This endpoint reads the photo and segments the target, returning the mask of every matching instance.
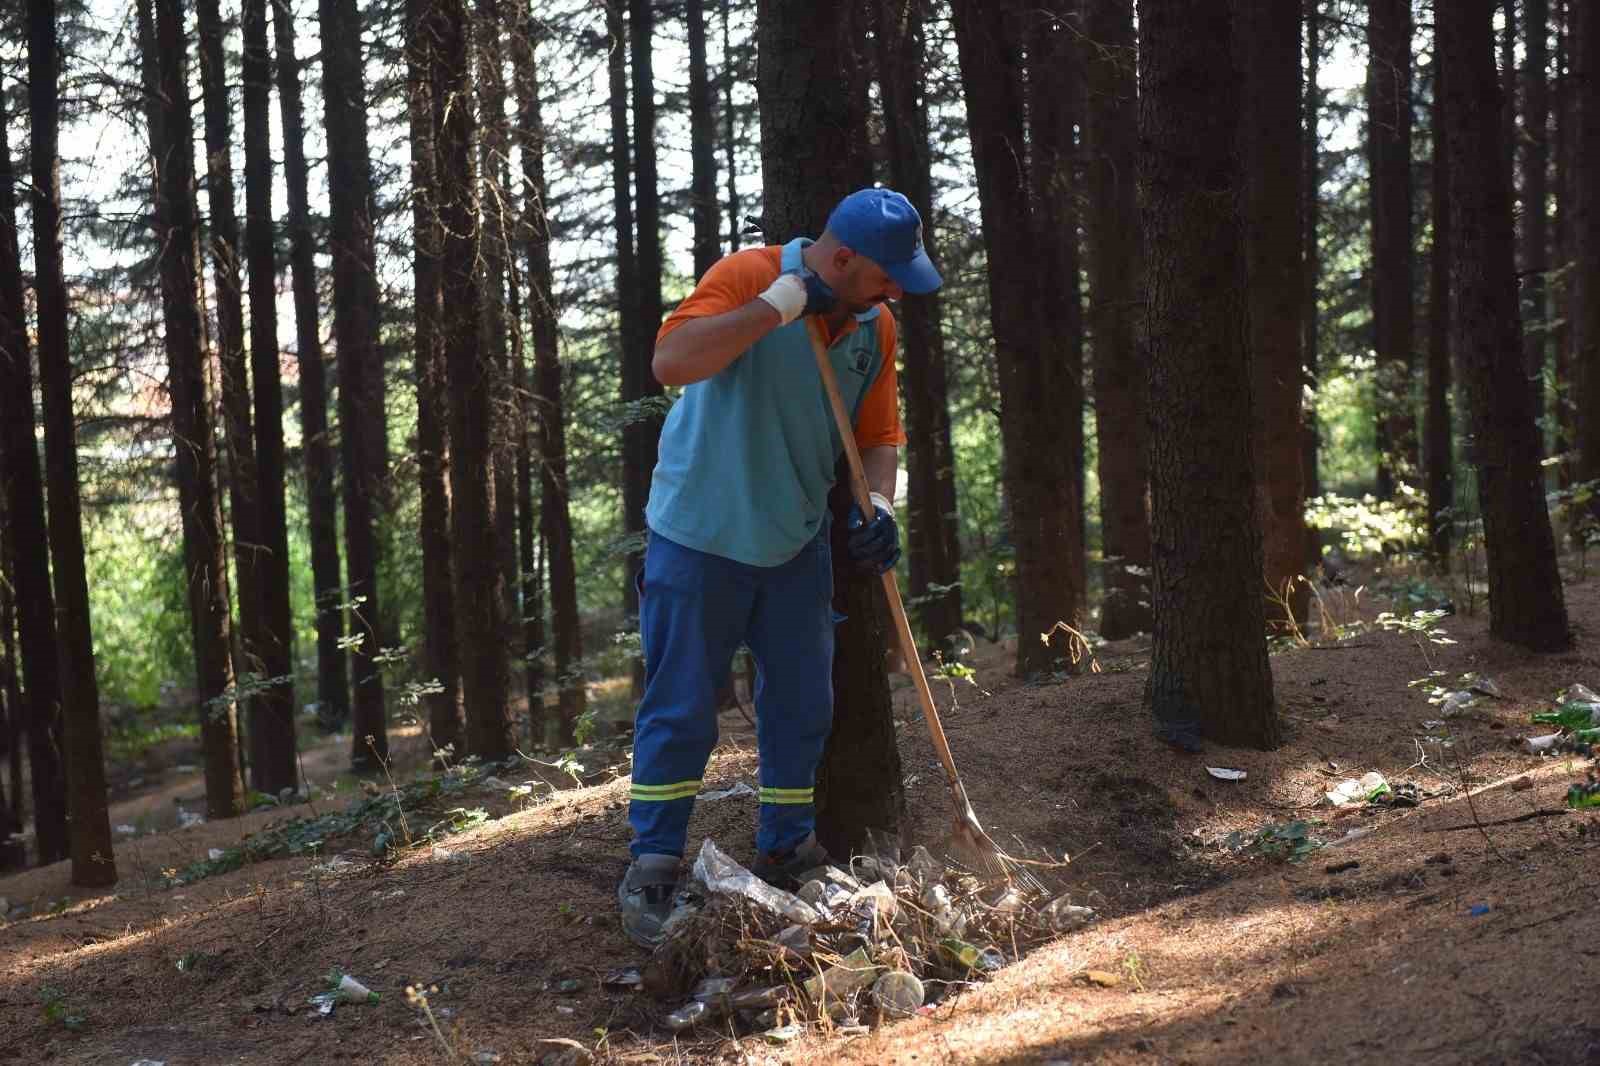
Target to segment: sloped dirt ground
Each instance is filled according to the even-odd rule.
[[[1288,742],[1274,753],[1221,749],[1186,757],[1154,742],[1139,702],[1146,658],[1137,645],[1101,650],[1105,673],[1029,687],[1005,678],[1003,647],[980,648],[977,686],[940,687],[949,734],[978,812],[997,839],[1073,860],[1050,879],[1104,916],[919,1016],[856,1038],[817,1032],[785,1047],[707,1029],[674,1039],[658,1022],[670,1005],[598,987],[606,970],[643,961],[615,924],[613,895],[628,843],[624,779],[568,791],[519,813],[488,793],[477,800],[504,816],[444,843],[454,857],[423,846],[381,866],[350,840],[344,873],[318,872],[329,856],[274,860],[170,890],[157,875],[265,824],[272,814],[138,838],[118,850],[124,878],[113,896],[71,890],[62,865],[0,880],[0,894],[43,915],[0,926],[0,1060],[87,1063],[417,1063],[446,1061],[436,1037],[401,992],[412,981],[438,986],[430,1001],[448,1040],[464,1056],[490,1051],[507,1063],[537,1062],[543,1037],[579,1039],[603,1062],[898,1063],[1600,1063],[1595,885],[1600,876],[1600,812],[1567,812],[1563,796],[1590,761],[1519,753],[1529,714],[1574,680],[1600,688],[1600,581],[1568,586],[1578,643],[1570,653],[1535,658],[1487,640],[1484,617],[1447,619],[1454,646],[1419,646],[1410,635],[1367,630],[1330,647],[1282,652],[1272,662]],[[907,840],[938,845],[950,818],[941,778],[908,690],[897,694],[912,813]],[[1226,833],[1304,818],[1327,839],[1359,826],[1376,832],[1293,863],[1231,853],[1219,844]],[[1454,747],[1427,741],[1438,712],[1410,682],[1427,674],[1429,663],[1453,677],[1470,670],[1492,675],[1506,694],[1449,725]],[[1432,795],[1418,809],[1335,813],[1317,803],[1333,781],[1374,769]],[[753,801],[735,798],[700,805],[694,827],[742,858],[752,849]],[[320,1017],[305,1002],[335,966],[382,992],[382,1002]],[[755,761],[747,725],[731,713],[706,788],[753,780]],[[43,1014],[44,988],[84,1021],[73,1031]],[[1248,770],[1245,782],[1212,780],[1206,764]],[[1113,988],[1086,983],[1089,968],[1115,976]]]

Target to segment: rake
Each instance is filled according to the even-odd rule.
[[[947,849],[954,862],[982,876],[1020,881],[1025,886],[1042,893],[1042,884],[1016,859],[999,847],[982,827],[973,809],[953,757],[916,648],[893,569],[881,574],[883,588],[895,626],[902,658],[912,677],[933,746],[944,769],[956,816]],[[807,327],[816,361],[848,462],[851,493],[864,517],[873,514],[869,488],[849,417],[817,321],[809,321]]]

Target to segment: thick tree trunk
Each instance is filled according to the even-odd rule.
[[[325,117],[328,140],[329,238],[333,270],[334,334],[339,376],[339,408],[346,550],[349,575],[348,598],[353,603],[352,661],[353,705],[351,765],[356,772],[377,772],[388,751],[383,679],[376,662],[382,632],[378,576],[378,513],[383,495],[385,445],[382,436],[384,396],[382,366],[378,343],[378,300],[373,223],[374,202],[367,124],[360,17],[356,0],[319,0]]]
[[[1519,0],[1503,0],[1501,7],[1503,19],[1501,32],[1498,43],[1500,48],[1499,69],[1501,96],[1502,147],[1504,152],[1509,184],[1514,202],[1516,197],[1515,161],[1517,154],[1516,94],[1518,77],[1515,59],[1518,30],[1516,14]]]
[[[1575,160],[1571,176],[1576,211],[1572,247],[1574,267],[1570,306],[1572,310],[1571,407],[1575,414],[1576,482],[1600,479],[1600,15],[1590,3],[1572,5],[1572,103],[1576,119],[1574,131]],[[1600,520],[1600,495],[1591,503],[1591,515]]]
[[[1262,532],[1267,623],[1273,630],[1287,633],[1306,622],[1310,587],[1300,579],[1307,559],[1301,409],[1303,367],[1301,310],[1304,293],[1300,222],[1301,201],[1300,12],[1281,0],[1240,0],[1236,5],[1238,53],[1245,71],[1241,139],[1248,290],[1249,334],[1254,386],[1253,425],[1258,514]]]
[[[622,402],[626,407],[664,394],[651,369],[655,335],[662,318],[660,229],[653,63],[653,0],[629,0],[628,28],[631,75],[633,172],[637,227],[635,243],[637,324],[632,347],[623,351]],[[661,417],[640,410],[629,412],[623,430],[623,478],[624,532],[641,536],[646,530],[644,514],[658,451]],[[624,606],[630,617],[638,613],[638,604],[634,577],[643,563],[643,550],[629,551],[625,568]],[[642,695],[643,675],[642,662],[635,667],[634,686],[636,695]]]
[[[196,0],[206,159],[206,187],[210,210],[209,225],[205,231],[212,267],[216,306],[222,409],[228,493],[228,518],[232,527],[235,589],[238,605],[238,641],[243,654],[237,666],[240,671],[264,676],[262,660],[263,628],[260,566],[260,522],[257,471],[247,357],[244,336],[239,233],[232,162],[232,104],[228,88],[219,0]],[[257,699],[240,700],[241,721],[246,729],[253,782],[259,789],[262,775],[253,767],[262,760],[273,731],[271,724],[263,730],[256,728]]]
[[[1398,481],[1415,475],[1417,441],[1409,400],[1413,366],[1414,305],[1412,268],[1411,101],[1411,0],[1368,0],[1367,146],[1370,172],[1370,208],[1372,239],[1371,282],[1375,368],[1376,437],[1378,452],[1376,495],[1385,501],[1393,496]]]
[[[514,251],[508,259],[508,301],[510,320],[514,324],[512,336],[512,382],[517,420],[515,432],[515,490],[518,558],[517,593],[518,613],[510,620],[521,636],[524,685],[531,738],[542,739],[544,721],[543,698],[543,654],[544,634],[540,577],[537,571],[537,499],[533,491],[534,480],[531,420],[536,416],[528,385],[529,338],[524,335],[522,301],[523,280]],[[505,183],[506,195],[511,196],[509,174]]]
[[[48,564],[50,548],[45,517],[45,504],[36,439],[32,363],[29,345],[16,221],[15,176],[4,122],[0,122],[0,475],[4,478],[5,514],[12,566],[7,571],[15,598],[25,702],[10,705],[25,726],[38,857],[42,865],[68,857],[66,769],[62,761],[62,686],[57,648],[56,618]]]
[[[1077,43],[1076,2],[1052,0],[1025,17],[1024,44],[1029,57],[1026,96],[1031,153],[1029,179],[1045,269],[1039,327],[1051,401],[1060,405],[1055,413],[1057,430],[1071,479],[1077,528],[1074,553],[1069,560],[1072,586],[1079,591],[1075,614],[1082,614],[1087,583],[1083,409],[1084,327],[1082,304],[1075,132],[1080,122],[1084,92],[1082,50]]]
[[[68,350],[68,310],[61,234],[59,49],[56,0],[30,0],[28,7],[29,37],[29,100],[33,189],[32,210],[41,395],[43,404],[50,558],[56,604],[60,611],[63,752],[66,768],[72,884],[103,887],[117,881],[110,829],[79,492],[76,434],[72,397],[73,372]]]
[[[1106,639],[1122,639],[1151,628],[1149,583],[1150,549],[1146,400],[1137,324],[1141,296],[1138,286],[1139,254],[1136,172],[1137,96],[1132,0],[1089,0],[1085,7],[1087,33],[1085,135],[1091,333],[1104,570],[1100,632]]]
[[[243,87],[246,212],[245,245],[249,277],[251,373],[255,405],[255,443],[260,547],[256,562],[261,620],[256,651],[262,674],[269,679],[289,678],[293,674],[282,390],[277,323],[277,276],[272,209],[273,169],[270,134],[270,56],[267,32],[267,0],[242,0]],[[255,698],[251,729],[255,788],[270,795],[298,785],[295,753],[294,689],[291,681],[274,683]]]
[[[287,225],[296,325],[296,340],[312,578],[314,588],[319,719],[327,728],[346,721],[350,713],[349,676],[344,646],[344,592],[338,540],[334,464],[328,421],[326,368],[322,344],[315,247],[310,218],[299,61],[295,57],[293,17],[288,0],[272,0],[274,33],[288,209]]]
[[[534,364],[531,403],[534,409],[540,486],[539,514],[540,536],[549,582],[554,669],[559,689],[559,720],[555,733],[569,742],[587,700],[582,677],[571,677],[582,655],[572,528],[570,516],[561,365],[559,359],[556,303],[550,255],[551,235],[544,159],[545,133],[539,96],[538,34],[531,20],[524,39],[526,47],[513,53],[520,119],[518,124],[523,172],[523,211],[528,290]],[[534,648],[544,645],[541,609],[529,611],[529,641]],[[553,731],[537,717],[532,717],[535,741],[548,740]],[[530,662],[530,693],[542,690],[542,683],[536,687],[535,663]],[[539,566],[528,576],[536,593],[539,587]]]
[[[860,37],[853,30],[852,9],[841,0],[802,5],[779,0],[759,0],[756,14],[764,228],[772,242],[819,235],[838,200],[870,182],[866,121],[858,88],[861,72]],[[888,634],[880,581],[859,576],[848,565],[842,517],[850,504],[843,458],[829,500],[836,612],[846,617],[836,627],[836,648],[833,666],[834,718],[817,776],[817,834],[833,854],[850,854],[865,844],[868,830],[895,838],[904,811],[904,793],[884,656]]]
[[[1255,478],[1250,446],[1253,400],[1235,116],[1239,113],[1238,56],[1229,23],[1184,0],[1146,0],[1141,6],[1140,174],[1147,273],[1155,630],[1147,700],[1167,736],[1182,740],[1196,729],[1217,743],[1266,749],[1281,741],[1264,633],[1261,535],[1255,519]]]
[[[918,614],[925,639],[938,643],[962,625],[959,534],[942,307],[938,293],[900,302],[899,311],[907,440],[907,551],[910,600],[919,601]],[[930,256],[936,257],[928,113],[921,86],[926,64],[927,0],[879,0],[877,41],[889,182],[916,205],[923,218],[923,243]]]
[[[1451,176],[1444,136],[1444,106],[1442,69],[1435,58],[1434,78],[1431,213],[1432,247],[1430,254],[1428,374],[1424,432],[1424,455],[1427,474],[1427,507],[1430,524],[1430,549],[1436,566],[1448,573],[1453,532],[1453,513],[1440,513],[1454,507],[1454,461],[1450,396],[1452,387],[1450,266],[1452,255],[1450,216]]]
[[[726,180],[726,207],[729,225],[728,242],[730,252],[739,250],[741,243],[741,201],[738,193],[736,157],[736,116],[733,92],[736,64],[734,58],[731,35],[731,0],[721,0],[721,17],[723,68],[719,73],[723,129],[722,142]]]
[[[1077,561],[1082,553],[1078,499],[1069,449],[1053,446],[1070,397],[1062,383],[1067,376],[1045,342],[1046,315],[1060,316],[1062,299],[1048,287],[1052,271],[1038,266],[1053,253],[1030,206],[1028,176],[1017,148],[1024,140],[1023,5],[1010,1],[1000,7],[959,0],[952,7],[966,97],[988,267],[990,303],[1000,387],[1004,482],[1016,560],[1017,672],[1024,677],[1066,665],[1064,638],[1058,635],[1050,645],[1039,639],[1061,622],[1081,626],[1084,603]]]
[[[1540,452],[1543,456],[1547,411],[1545,380],[1549,351],[1547,277],[1551,268],[1548,238],[1549,176],[1549,98],[1547,76],[1548,0],[1525,0],[1526,59],[1522,77],[1524,120],[1520,141],[1523,179],[1522,236],[1522,269],[1524,279],[1521,304],[1525,310],[1524,355],[1532,393],[1532,405],[1539,427]]]
[[[1554,128],[1553,142],[1555,222],[1551,229],[1551,267],[1558,273],[1547,279],[1549,315],[1552,321],[1551,338],[1554,350],[1549,408],[1553,416],[1552,454],[1565,457],[1557,468],[1557,482],[1562,489],[1570,486],[1575,468],[1571,458],[1575,437],[1572,398],[1573,280],[1570,271],[1575,245],[1576,188],[1575,183],[1576,121],[1571,49],[1573,18],[1567,0],[1557,0],[1554,12],[1556,47],[1554,68],[1556,77],[1552,105]]]
[[[1511,196],[1498,113],[1501,93],[1494,66],[1491,0],[1462,0],[1450,18],[1438,21],[1436,50],[1444,71],[1446,144],[1451,167],[1452,289],[1454,297],[1454,347],[1461,371],[1471,418],[1473,463],[1477,472],[1488,572],[1491,634],[1541,652],[1566,648],[1571,642],[1551,528],[1544,497],[1534,422],[1524,365],[1517,307]]]
[[[426,0],[409,0],[406,8],[408,103],[413,194],[413,227],[414,336],[423,610],[423,667],[427,676],[438,682],[441,690],[426,697],[431,750],[463,755],[465,722],[459,672],[450,524],[448,413],[448,381],[441,321],[443,313],[440,262],[443,233],[439,223],[433,125],[433,72],[437,7]]]
[[[155,62],[159,70],[161,124],[151,135],[159,182],[156,221],[176,464],[184,533],[184,551],[204,750],[207,816],[213,819],[236,816],[243,811],[243,785],[239,770],[237,714],[231,691],[235,680],[230,653],[226,555],[216,477],[216,451],[208,383],[202,353],[198,285],[192,118],[189,110],[181,0],[156,0]]]
[[[469,23],[464,0],[434,0],[431,95],[439,222],[443,235],[440,263],[443,306],[441,321],[449,386],[453,555],[461,673],[468,751],[490,761],[507,757],[516,745],[508,698],[509,672],[504,648],[506,595],[495,545],[492,434],[493,384],[498,373],[480,339],[481,290],[477,263],[480,219],[474,161],[475,116],[470,106]]]
[[[707,69],[705,0],[686,0],[685,9],[688,36],[691,157],[691,177],[690,200],[693,224],[693,257],[695,278],[701,277],[720,256],[719,223],[720,206],[717,199],[716,131],[714,118],[715,92]]]
[[[27,711],[22,694],[16,634],[16,566],[14,529],[9,520],[9,493],[0,490],[0,695],[4,698],[6,709],[3,734],[8,773],[8,796],[10,808],[19,820],[24,815],[23,753]],[[0,484],[6,479],[5,443],[0,437]],[[0,347],[0,373],[4,372],[9,347]],[[0,173],[9,173],[9,161],[0,157]],[[4,138],[0,136],[0,156],[4,156]],[[4,246],[0,243],[0,256]]]
[[[1322,46],[1320,0],[1305,0],[1306,74],[1304,83],[1303,178],[1305,185],[1303,224],[1304,299],[1303,306],[1303,354],[1305,362],[1305,381],[1315,393],[1318,383],[1320,318],[1319,297],[1321,274],[1320,233],[1320,196],[1322,180],[1320,164],[1322,94],[1318,85]],[[1320,435],[1317,410],[1314,402],[1304,411],[1302,471],[1306,497],[1313,498],[1322,495],[1319,464]],[[1314,536],[1307,536],[1307,566],[1315,566],[1321,557]]]

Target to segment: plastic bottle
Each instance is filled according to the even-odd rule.
[[[1571,729],[1583,729],[1600,727],[1600,703],[1581,701],[1572,701],[1562,705],[1554,711],[1536,713],[1532,715],[1532,721],[1558,725]]]

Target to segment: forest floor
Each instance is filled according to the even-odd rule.
[[[1355,623],[1339,639],[1274,654],[1271,665],[1288,735],[1280,750],[1181,754],[1154,741],[1140,700],[1149,654],[1138,642],[1099,650],[1103,672],[1043,685],[1010,679],[1006,646],[979,642],[976,684],[938,685],[948,733],[976,809],[995,838],[1072,857],[1051,885],[1099,911],[1098,921],[1047,944],[921,1015],[854,1036],[815,1030],[780,1048],[724,1028],[671,1035],[660,1020],[675,1004],[599,987],[601,974],[644,961],[616,924],[614,890],[626,858],[626,764],[527,803],[502,784],[475,784],[448,804],[488,809],[490,820],[381,862],[371,858],[371,833],[174,886],[166,876],[303,808],[119,839],[115,894],[72,889],[63,863],[0,880],[14,920],[0,920],[0,1061],[95,1063],[431,1063],[446,1060],[438,1039],[402,989],[423,982],[444,1035],[465,1061],[539,1062],[542,1038],[579,1040],[603,1063],[862,1063],[1600,1063],[1595,881],[1600,880],[1600,810],[1568,811],[1564,795],[1591,767],[1590,759],[1521,753],[1530,715],[1573,681],[1600,688],[1600,579],[1567,586],[1577,643],[1570,653],[1536,657],[1489,640],[1483,615],[1443,619],[1453,645]],[[895,693],[911,811],[906,840],[937,846],[949,824],[949,799],[910,691]],[[1372,833],[1292,862],[1228,848],[1227,834],[1300,820],[1326,841],[1359,827]],[[698,806],[691,849],[706,835],[743,860],[753,848],[754,799],[735,797]],[[1323,791],[1371,769],[1426,796],[1416,809],[1327,807]],[[1450,685],[1468,673],[1491,676],[1502,692],[1445,724],[1419,684],[1435,668]],[[754,741],[744,718],[730,711],[705,788],[755,781]],[[326,1018],[306,1002],[336,967],[383,994],[376,1005],[343,1005]],[[199,795],[199,778],[170,778],[160,792],[123,801],[113,823]],[[1328,592],[1341,622],[1369,621],[1389,604],[1346,588]],[[305,754],[311,780],[334,775],[348,752],[335,740]],[[1214,780],[1207,765],[1247,770],[1244,781]],[[325,811],[360,788],[348,784],[316,802]],[[1087,969],[1112,974],[1111,988],[1084,981]]]

